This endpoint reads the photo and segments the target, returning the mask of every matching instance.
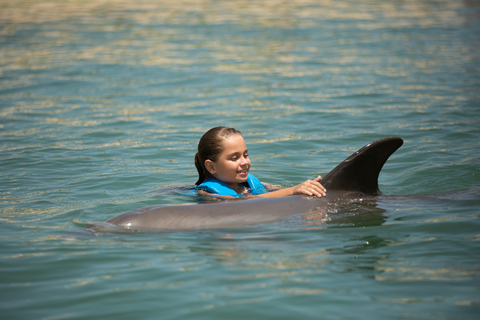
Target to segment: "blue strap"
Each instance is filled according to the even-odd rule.
[[[197,187],[200,189],[207,191],[207,192],[221,195],[239,197],[242,195],[236,193],[232,188],[222,181],[219,180],[214,178],[209,178],[205,180]]]
[[[212,193],[221,195],[237,197],[241,197],[242,195],[235,192],[229,185],[224,182],[214,178],[208,178],[198,186],[198,188],[206,191]],[[247,178],[247,182],[249,186],[251,193],[255,195],[261,194],[267,192],[267,190],[263,184],[253,175],[249,174]]]
[[[267,192],[267,190],[263,183],[261,183],[261,181],[254,176],[250,174],[248,174],[247,181],[252,194],[255,195],[262,194]]]

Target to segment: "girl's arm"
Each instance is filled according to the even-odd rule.
[[[319,175],[316,179],[312,180],[307,180],[300,184],[295,186],[266,193],[258,195],[246,195],[239,198],[237,197],[221,195],[212,193],[202,190],[197,191],[199,195],[205,196],[207,200],[235,200],[259,198],[270,198],[304,194],[305,195],[321,197],[326,195],[326,190],[320,183],[321,178]]]
[[[280,197],[287,196],[305,194],[305,195],[321,197],[326,195],[326,189],[320,184],[321,176],[319,176],[313,180],[308,180],[298,185],[288,188],[278,190],[258,195],[255,197],[264,198]]]
[[[275,191],[281,189],[281,185],[276,185],[262,182],[262,183],[266,188],[268,190]]]

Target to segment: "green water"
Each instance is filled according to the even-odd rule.
[[[0,5],[0,311],[1,319],[477,319],[480,314],[480,222],[480,155],[480,3],[476,1],[283,1],[145,0],[61,1],[1,0]],[[155,204],[176,204],[192,201],[180,191],[197,181],[193,158],[197,142],[206,129],[219,125],[234,126],[244,133],[252,160],[252,172],[264,182],[290,186],[328,172],[358,148],[381,137],[401,136],[406,142],[388,161],[380,176],[380,187],[385,195],[373,203],[356,202],[346,207],[332,208],[324,219],[302,221],[298,219],[238,229],[150,234],[118,234],[76,238],[68,235],[79,231],[90,221],[102,222],[123,212]]]

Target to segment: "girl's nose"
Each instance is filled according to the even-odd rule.
[[[249,163],[249,159],[246,157],[242,157],[241,160],[241,165],[245,165]]]

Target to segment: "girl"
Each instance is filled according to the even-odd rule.
[[[198,187],[197,194],[217,197],[215,198],[230,199],[237,197],[244,196],[248,194],[252,197],[264,198],[271,197],[279,197],[302,194],[313,196],[321,197],[326,195],[326,190],[320,183],[321,178],[320,176],[313,180],[308,180],[296,186],[270,192],[266,189],[271,189],[275,187],[261,183],[258,179],[249,173],[251,163],[248,156],[248,152],[245,141],[240,131],[233,128],[223,127],[215,127],[206,132],[202,137],[198,145],[198,152],[195,156],[195,164],[199,174],[199,178],[196,184]]]

